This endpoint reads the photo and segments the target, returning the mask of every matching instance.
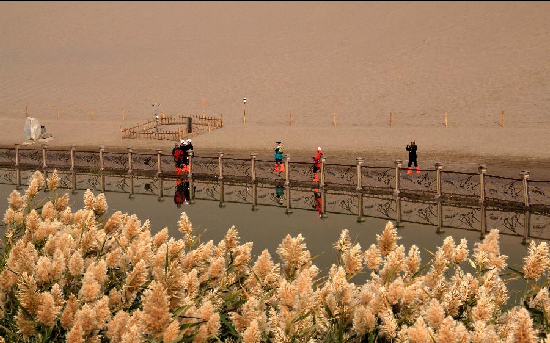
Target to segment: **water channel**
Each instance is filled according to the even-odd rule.
[[[314,262],[325,273],[336,260],[336,252],[331,248],[343,229],[348,229],[352,238],[365,249],[376,242],[376,235],[381,233],[389,219],[397,224],[396,209],[400,205],[399,235],[403,238],[398,242],[408,248],[415,244],[421,248],[423,261],[430,260],[429,251],[434,251],[450,234],[457,242],[466,237],[470,250],[480,239],[483,226],[481,216],[485,216],[486,230],[499,229],[501,233],[501,252],[509,256],[508,263],[512,266],[520,265],[526,253],[525,236],[525,212],[479,206],[458,206],[446,203],[396,199],[390,195],[374,195],[328,190],[253,184],[238,182],[197,179],[193,181],[194,200],[190,199],[189,183],[171,179],[162,180],[162,197],[159,197],[159,180],[153,177],[125,175],[108,175],[103,180],[98,174],[84,173],[76,175],[76,189],[71,191],[70,174],[60,173],[61,184],[71,195],[71,206],[74,210],[82,207],[84,190],[89,188],[97,195],[104,187],[110,213],[118,210],[137,214],[142,221],[150,219],[153,232],[168,227],[171,236],[181,237],[176,227],[180,214],[186,212],[198,233],[202,233],[202,241],[212,240],[216,243],[222,239],[228,228],[235,224],[242,242],[253,241],[253,255],[257,256],[266,248],[277,261],[275,250],[287,233],[294,237],[302,233],[312,256],[317,256]],[[550,216],[546,213],[529,213],[529,228],[527,240],[550,239]],[[5,200],[16,185],[14,169],[0,169],[0,197]],[[23,190],[32,172],[28,170],[20,175]],[[4,214],[8,203],[3,199],[0,203],[0,212]],[[358,202],[362,202],[363,215],[358,217]],[[355,279],[356,283],[367,277],[366,273]]]

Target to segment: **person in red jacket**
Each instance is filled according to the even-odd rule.
[[[318,172],[321,166],[322,151],[321,147],[318,147],[316,156],[314,157],[313,158],[314,163],[313,168],[313,173],[314,177],[313,178],[313,182],[319,182]]]

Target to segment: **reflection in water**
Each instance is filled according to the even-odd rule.
[[[284,187],[280,185],[277,185],[275,188],[274,196],[274,200],[277,204],[282,205],[283,205],[284,201]]]
[[[177,184],[174,195],[174,202],[177,206],[180,209],[182,204],[189,204],[190,194],[190,187],[189,182],[188,180],[184,180],[178,179]]]
[[[321,218],[322,218],[323,214],[322,201],[322,195],[318,188],[314,188],[316,189],[313,189],[314,198],[313,205],[312,207],[316,210],[318,211],[318,217]]]
[[[297,209],[315,212],[316,217],[325,218],[327,214],[343,214],[356,216],[358,222],[362,222],[364,218],[375,218],[393,220],[400,227],[405,223],[414,223],[434,227],[439,234],[450,228],[473,231],[477,231],[478,237],[482,237],[491,229],[498,229],[504,234],[522,237],[525,243],[531,238],[550,239],[550,215],[547,209],[543,211],[531,208],[501,208],[484,204],[464,203],[444,198],[425,200],[403,197],[396,197],[391,194],[378,193],[372,194],[365,190],[344,191],[327,187],[316,188],[304,186],[286,185],[280,181],[276,184],[262,183],[252,183],[248,180],[225,179],[219,180],[213,179],[165,177],[154,174],[145,175],[124,173],[118,174],[99,174],[58,170],[61,187],[77,190],[90,189],[97,192],[157,195],[160,201],[166,195],[173,195],[176,208],[180,208],[182,204],[193,203],[195,199],[202,200],[218,201],[221,208],[227,203],[238,203],[251,204],[254,211],[266,206],[285,207],[285,213],[290,214]],[[33,170],[0,169],[0,183],[25,186],[33,172]]]
[[[232,225],[236,225],[243,242],[254,241],[253,252],[257,257],[265,248],[274,253],[282,239],[288,234],[294,237],[302,233],[313,256],[320,256],[314,261],[325,273],[336,260],[332,247],[342,229],[349,229],[352,237],[365,248],[376,242],[376,235],[380,233],[387,221],[400,222],[399,235],[403,237],[398,243],[408,247],[414,244],[431,251],[442,243],[443,237],[467,238],[470,250],[484,232],[497,228],[501,231],[501,248],[504,254],[509,255],[510,267],[521,264],[527,248],[519,244],[523,237],[550,239],[550,218],[547,213],[528,212],[476,205],[461,205],[448,201],[422,201],[405,198],[395,198],[390,194],[373,194],[357,191],[347,192],[324,188],[286,186],[282,183],[274,185],[242,181],[186,178],[178,182],[178,178],[160,178],[156,176],[130,175],[104,175],[64,172],[59,172],[60,184],[66,188],[80,190],[90,189],[94,192],[106,192],[110,212],[119,210],[137,214],[140,218],[150,219],[156,229],[168,227],[172,237],[180,235],[175,224],[183,210],[188,214],[204,241],[212,240],[218,242]],[[6,199],[18,180],[15,170],[4,171],[0,169],[0,182],[11,186],[0,186],[0,198]],[[82,207],[82,191],[70,197],[76,208]],[[27,184],[32,171],[21,171],[19,179],[22,186]],[[174,197],[174,203],[157,201],[164,193],[168,198]],[[0,213],[4,212],[7,205],[3,200],[0,204]],[[127,195],[132,191],[137,197],[130,202]],[[218,208],[218,203],[228,203],[225,210]],[[326,213],[330,214],[327,220],[317,220]],[[422,261],[427,261],[432,257],[426,252]],[[193,198],[197,200],[195,205],[180,206],[187,202],[192,205]],[[250,211],[250,205],[259,212]],[[294,213],[287,217],[283,213]]]

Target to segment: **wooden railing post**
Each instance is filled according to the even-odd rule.
[[[133,172],[132,167],[132,153],[133,151],[131,147],[129,147],[127,148],[128,152],[128,173],[132,174],[131,173]]]
[[[362,192],[358,190],[357,195],[357,222],[359,222],[360,223],[365,221],[364,217],[363,216],[363,194]]]
[[[130,187],[129,198],[132,199],[134,198],[134,174],[130,172],[129,179],[130,177]]]
[[[328,217],[326,213],[326,190],[323,186],[321,189],[320,187],[321,197],[321,211],[322,209],[321,218],[323,219]]]
[[[290,184],[290,175],[289,166],[290,156],[289,154],[285,154],[285,186],[289,186]]]
[[[531,212],[527,207],[524,211],[524,236],[522,240],[522,244],[526,245],[529,243],[530,239],[530,235],[531,223],[530,219],[531,215]]]
[[[436,233],[440,234],[445,232],[444,228],[443,227],[443,207],[441,199],[438,199],[437,206],[438,224],[437,228]]]
[[[100,164],[100,170],[103,171],[104,171],[104,150],[105,150],[104,146],[100,146],[99,152]]]
[[[19,144],[15,144],[15,158],[16,178],[16,188],[18,191],[21,187],[21,171],[19,167]]]
[[[188,154],[189,158],[188,171],[189,191],[189,198],[190,196],[189,203],[194,205],[195,201],[194,185],[193,178],[193,161],[194,151],[189,149]]]
[[[286,214],[288,215],[293,213],[291,203],[291,189],[289,184],[285,185],[286,206],[285,213]]]
[[[356,159],[357,165],[357,185],[356,189],[357,191],[361,191],[362,189],[362,173],[361,166],[363,162],[363,160],[361,157],[357,157]]]
[[[442,189],[441,170],[443,169],[443,165],[441,162],[437,162],[435,163],[436,173],[436,199],[439,199],[442,195]]]
[[[400,192],[400,170],[402,161],[400,160],[396,160],[394,161],[395,169],[395,183],[394,196],[398,196]]]
[[[224,188],[224,184],[223,179],[219,179],[220,190],[219,191],[219,207],[221,208],[225,207],[225,200],[224,202],[225,197]]]
[[[524,170],[520,172],[520,174],[522,177],[523,189],[524,201],[524,205],[525,207],[529,207],[530,205],[529,190],[528,185],[528,181],[530,176],[530,172],[526,170]]]
[[[163,178],[161,174],[159,174],[158,183],[158,201],[164,201],[164,185]]]
[[[193,162],[194,151],[193,150],[189,150],[188,153],[188,162],[189,160],[188,167],[188,178],[192,178]]]
[[[17,190],[21,189],[21,171],[18,165],[16,168],[16,185],[15,189]]]
[[[75,150],[76,146],[75,145],[71,145],[70,148],[70,159],[71,165],[70,170],[74,170],[75,168]]]
[[[320,175],[320,182],[319,186],[322,187],[326,186],[325,185],[325,171],[324,173],[325,168],[326,158],[324,157],[321,158]]]
[[[45,170],[46,170],[47,166],[46,160],[47,150],[47,145],[45,144],[43,145],[42,146],[42,169]]]
[[[257,153],[254,152],[250,154],[251,158],[251,180],[254,184],[256,181],[256,177],[255,164],[257,156]]]
[[[159,149],[157,149],[157,175],[160,175],[162,173],[161,162],[161,150]]]
[[[480,205],[480,232],[480,239],[484,239],[486,235],[487,228],[486,207],[484,202],[481,202]]]
[[[256,211],[258,210],[257,201],[257,184],[258,183],[254,182],[252,184],[252,211]]]
[[[401,199],[398,194],[396,197],[396,227],[403,227],[401,217],[402,213],[401,208]]]
[[[15,167],[19,167],[19,147],[20,145],[16,143],[15,146]]]
[[[76,194],[77,192],[76,175],[76,171],[73,167],[73,169],[71,169],[71,184],[72,194]]]
[[[223,179],[223,159],[224,153],[220,151],[219,153],[218,151],[218,179],[221,180]]]
[[[480,176],[480,199],[479,201],[483,203],[485,200],[485,175],[487,170],[486,166],[482,165],[481,164],[478,168],[478,169]]]

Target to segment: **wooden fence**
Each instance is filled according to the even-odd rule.
[[[168,140],[177,141],[183,138],[201,134],[223,127],[223,115],[220,118],[195,115],[180,115],[178,116],[162,116],[128,128],[120,128],[120,135],[121,139],[145,139]],[[164,129],[163,126],[178,126],[183,126],[173,130]]]

